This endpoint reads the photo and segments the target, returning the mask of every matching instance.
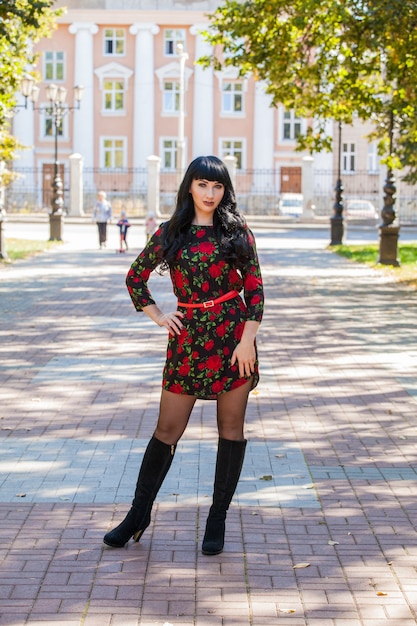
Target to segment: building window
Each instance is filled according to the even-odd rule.
[[[44,77],[46,81],[62,81],[65,79],[64,70],[64,52],[54,51],[49,51],[44,53]]]
[[[101,167],[105,169],[126,168],[126,139],[121,137],[106,137],[101,139],[101,153],[100,155]]]
[[[342,169],[344,173],[355,172],[356,168],[356,148],[355,143],[343,143],[342,158]]]
[[[55,137],[55,122],[53,116],[49,115],[46,110],[44,114],[43,133],[43,138],[51,138]],[[58,137],[64,137],[64,121],[62,117],[58,122]]]
[[[243,110],[243,84],[239,82],[224,82],[222,85],[222,112],[231,114],[236,113],[241,113]]]
[[[186,47],[185,44],[185,29],[166,29],[164,33],[164,52],[165,56],[177,56],[177,46],[179,43],[183,45],[184,51]]]
[[[293,111],[289,111],[285,110],[283,116],[283,139],[293,141],[297,139],[301,132],[302,119],[296,116]]]
[[[125,56],[125,30],[113,28],[114,29],[104,29],[104,56]]]
[[[162,158],[161,156],[162,164],[162,168],[166,170],[172,170],[176,169],[177,151],[177,139],[172,139],[166,138],[162,140]]]
[[[178,81],[164,81],[163,102],[163,113],[174,113],[179,111],[180,85]]]
[[[372,142],[368,144],[367,167],[369,174],[379,174],[379,157],[377,149],[377,142]]]
[[[225,139],[221,141],[221,148],[220,152],[223,158],[229,155],[236,157],[237,163],[237,169],[243,169],[244,161],[244,140]]]
[[[125,91],[124,80],[105,80],[103,84],[103,108],[105,112],[115,112],[113,113],[124,111]]]

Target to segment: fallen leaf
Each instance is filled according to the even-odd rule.
[[[265,476],[261,476],[260,479],[261,480],[267,481],[271,481],[272,479],[272,475],[263,475]]]
[[[382,591],[378,591],[377,594],[377,596],[388,596],[388,593]]]
[[[299,563],[293,566],[293,569],[297,569],[306,568],[310,566],[311,564],[308,562],[301,562],[303,563]]]

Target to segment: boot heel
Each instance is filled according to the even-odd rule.
[[[134,542],[139,542],[139,541],[143,534],[145,530],[145,528],[141,529],[133,534],[133,538]]]

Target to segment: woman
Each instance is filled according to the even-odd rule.
[[[158,325],[167,329],[169,333],[166,362],[164,367],[160,410],[156,428],[144,454],[131,509],[120,525],[105,535],[104,542],[111,547],[122,547],[132,536],[137,542],[149,524],[152,504],[172,462],[177,443],[185,430],[196,399],[215,399],[217,403],[217,423],[219,435],[213,498],[207,521],[202,547],[203,554],[214,555],[223,551],[226,514],[238,482],[245,454],[244,421],[248,394],[257,385],[259,377],[255,338],[263,311],[263,295],[262,280],[253,236],[237,208],[233,187],[226,166],[216,156],[196,158],[189,166],[179,189],[175,211],[171,219],[160,226],[132,265],[126,281],[134,305],[138,311],[142,310]],[[176,311],[163,313],[153,299],[147,285],[150,273],[158,267],[169,270],[178,304]],[[238,293],[243,289],[245,304]]]
[[[97,200],[94,208],[92,217],[93,221],[97,224],[98,230],[99,240],[99,244],[100,248],[105,247],[107,240],[107,223],[112,220],[112,209],[111,204],[107,201],[107,197],[105,191],[99,191],[97,196]]]

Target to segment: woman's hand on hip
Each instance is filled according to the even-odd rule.
[[[164,327],[168,330],[170,335],[175,336],[175,334],[179,335],[183,329],[183,325],[181,320],[184,318],[184,314],[179,311],[174,311],[174,312],[162,314],[156,321],[159,326]]]

